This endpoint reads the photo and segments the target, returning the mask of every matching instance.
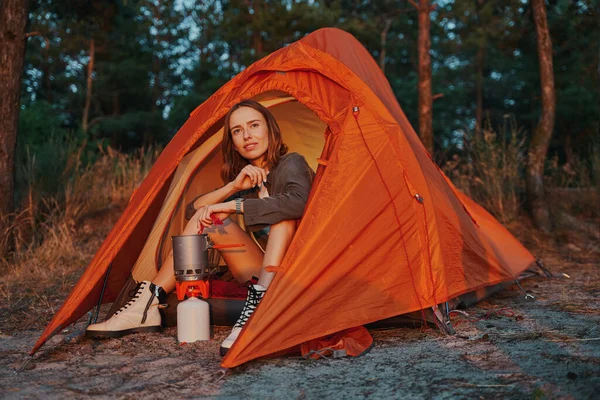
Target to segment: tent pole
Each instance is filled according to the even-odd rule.
[[[96,323],[97,321],[105,291],[108,281],[109,276],[112,268],[113,263],[111,262],[107,270],[103,284],[100,296],[97,304],[95,313],[91,319],[92,319],[92,323]]]

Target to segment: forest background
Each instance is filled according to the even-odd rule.
[[[114,207],[121,210],[161,150],[197,106],[249,64],[323,26],[339,27],[355,35],[376,59],[413,126],[419,132],[419,45],[419,6],[427,3],[430,43],[433,157],[455,183],[507,225],[525,216],[527,152],[543,111],[538,47],[532,2],[521,0],[426,1],[292,0],[213,0],[199,1],[133,0],[85,1],[31,0],[27,9],[26,46],[15,157],[13,211],[2,215],[0,238],[0,269],[10,272],[37,257],[40,264],[57,264],[72,256],[79,263],[90,258],[75,247],[78,226],[87,217]],[[563,221],[569,229],[582,226],[594,236],[598,228],[574,217],[598,220],[597,192],[600,169],[600,4],[594,0],[551,0],[544,3],[551,40],[556,110],[544,170],[547,203],[565,203],[550,210],[554,229]]]

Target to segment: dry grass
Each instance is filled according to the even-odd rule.
[[[597,188],[600,183],[600,143],[593,143],[588,150],[586,159],[577,154],[573,154],[567,162],[561,163],[557,156],[552,157],[546,162],[545,169],[545,184],[547,187],[564,188]]]
[[[109,148],[92,164],[82,168],[80,152],[73,154],[64,173],[68,178],[62,192],[35,202],[34,190],[30,187],[27,207],[22,210],[5,217],[0,225],[5,227],[0,234],[0,249],[9,254],[6,258],[0,258],[0,314],[6,313],[7,320],[17,323],[22,311],[34,317],[38,309],[42,315],[52,315],[66,292],[71,288],[89,261],[110,227],[94,225],[99,229],[84,233],[82,228],[88,218],[113,214],[120,211],[134,190],[141,182],[158,155],[158,150],[142,150],[130,155],[120,153]]]
[[[132,154],[124,154],[110,148],[106,150],[100,149],[101,155],[95,163],[84,168],[80,164],[81,157],[77,156],[70,160],[65,173],[73,177],[68,179],[65,189],[65,204],[69,215],[74,216],[83,212],[89,213],[106,207],[111,204],[118,204],[128,200],[132,192],[141,182],[151,167],[160,152],[155,149],[141,149]]]
[[[479,135],[465,135],[465,147],[463,156],[456,155],[443,166],[444,171],[459,189],[466,193],[490,212],[503,223],[508,223],[516,219],[519,215],[522,203],[519,194],[523,192],[524,186],[522,177],[525,155],[525,148],[522,131],[513,123],[504,127],[498,135],[489,126]]]
[[[464,148],[462,154],[456,154],[442,166],[443,170],[456,186],[484,207],[505,225],[521,219],[524,213],[525,185],[524,178],[527,151],[522,130],[507,118],[505,126],[497,133],[488,125],[479,136],[471,133],[465,133]],[[596,144],[590,147],[588,157],[584,159],[575,155],[569,163],[560,163],[557,157],[550,158],[546,163],[544,180],[548,203],[557,234],[563,229],[574,229],[574,216],[595,220],[595,226],[588,230],[597,230],[597,220],[600,215],[600,210],[597,206],[600,195],[600,145]],[[580,220],[575,225],[586,224]]]

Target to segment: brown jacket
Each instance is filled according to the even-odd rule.
[[[258,198],[258,188],[241,191],[223,201],[228,201],[238,197],[244,198],[244,222],[250,231],[257,231],[268,225],[275,224],[284,220],[301,219],[310,192],[314,173],[303,156],[297,153],[288,153],[281,158],[279,163],[268,175],[265,185],[270,196],[262,199]],[[186,218],[191,218],[195,211],[193,204],[199,196],[186,207]]]

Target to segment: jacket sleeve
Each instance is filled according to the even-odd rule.
[[[190,202],[186,205],[185,214],[185,219],[190,220],[196,212],[198,210],[194,206],[195,201],[205,195],[203,194],[197,196]],[[228,201],[233,200],[238,197],[246,198],[252,195],[252,192],[257,190],[255,189],[251,189],[247,190],[243,190],[234,194],[227,198],[222,201],[223,203]]]
[[[304,157],[298,154],[290,154],[289,158],[285,164],[278,167],[283,169],[280,173],[283,184],[283,189],[280,193],[270,194],[270,196],[262,199],[253,198],[245,200],[244,205],[244,221],[246,225],[250,225],[265,224],[270,225],[278,223],[284,220],[292,220],[301,218],[308,199],[314,174],[304,158]]]

